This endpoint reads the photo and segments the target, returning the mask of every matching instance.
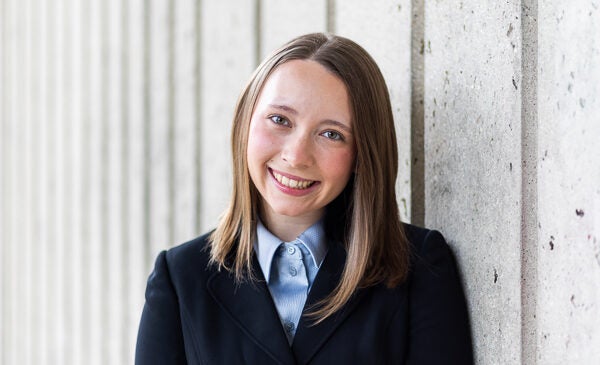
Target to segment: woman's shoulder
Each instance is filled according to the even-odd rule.
[[[442,234],[438,231],[407,224],[404,229],[411,246],[411,264],[408,284],[411,334],[410,363],[432,363],[472,364],[472,348],[467,307],[463,289],[456,261],[453,253]]]
[[[434,246],[448,246],[444,237],[439,231],[422,227],[407,223],[403,223],[404,229],[405,234],[408,241],[412,250],[418,252],[428,248],[433,245]]]
[[[209,240],[211,232],[207,232],[207,233],[188,241],[168,249],[165,254],[168,266],[177,270],[183,270],[201,267],[208,268],[210,259],[210,247]]]
[[[439,231],[405,223],[404,226],[406,236],[410,246],[411,265],[414,271],[415,266],[419,266],[424,265],[429,268],[439,266],[439,265],[452,267],[456,265],[454,255],[444,236]]]

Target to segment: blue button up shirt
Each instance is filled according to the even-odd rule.
[[[301,234],[293,242],[284,242],[275,236],[259,221],[257,225],[257,241],[254,246],[257,257],[289,342],[291,344],[309,291],[327,252],[327,247],[323,222],[320,220]]]

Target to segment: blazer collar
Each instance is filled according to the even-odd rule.
[[[232,274],[224,270],[215,272],[208,281],[208,290],[215,300],[230,316],[239,328],[258,346],[279,364],[305,364],[310,360],[337,328],[356,306],[364,291],[360,290],[335,314],[329,317],[318,325],[312,325],[312,320],[303,315],[300,320],[291,349],[289,345],[257,259],[255,254],[253,261],[253,270],[257,277],[257,281],[245,281],[237,285]],[[338,244],[332,244],[315,279],[306,301],[304,312],[311,309],[316,303],[325,298],[335,289],[339,282],[346,258],[345,248]]]
[[[295,361],[273,302],[269,292],[263,275],[255,255],[253,261],[253,268],[257,281],[247,281],[237,284],[232,274],[224,270],[215,272],[208,281],[208,290],[216,301],[231,317],[238,327],[257,345],[279,364],[295,364]]]
[[[326,257],[315,279],[315,281],[309,293],[299,325],[292,344],[292,350],[298,364],[305,364],[309,362],[316,353],[355,307],[364,293],[364,290],[358,290],[338,312],[317,325],[313,325],[314,319],[307,317],[304,313],[309,312],[320,301],[328,296],[336,287],[339,283],[346,259],[346,253],[344,248],[339,244],[332,244]]]

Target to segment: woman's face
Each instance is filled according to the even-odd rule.
[[[355,153],[355,142],[353,137],[351,108],[346,88],[342,81],[316,62],[308,60],[293,60],[278,66],[266,81],[257,101],[250,123],[247,154],[249,173],[262,198],[262,218],[267,224],[275,219],[290,218],[301,218],[305,221],[314,222],[323,216],[326,205],[339,195],[346,185],[354,168]]]

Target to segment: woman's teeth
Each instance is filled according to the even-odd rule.
[[[287,187],[297,189],[305,189],[309,187],[314,184],[315,181],[306,180],[300,181],[288,178],[289,177],[284,176],[273,171],[273,175],[276,179],[278,182]]]

